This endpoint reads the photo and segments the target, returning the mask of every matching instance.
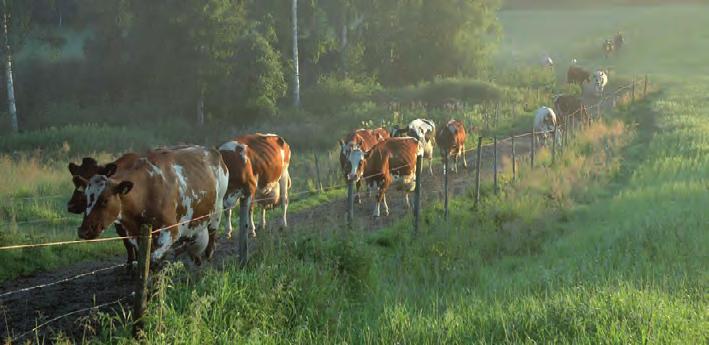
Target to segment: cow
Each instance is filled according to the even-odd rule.
[[[400,137],[407,136],[416,138],[422,147],[423,157],[429,160],[429,173],[433,176],[433,171],[432,167],[433,161],[433,147],[435,143],[435,137],[436,131],[435,124],[432,120],[424,119],[416,119],[412,121],[404,128],[396,127],[391,131],[391,137]]]
[[[584,82],[590,82],[591,73],[587,71],[580,67],[574,66],[570,66],[567,72],[567,83],[582,86]]]
[[[86,180],[88,180],[101,171],[105,169],[105,166],[99,165],[97,161],[90,157],[84,157],[80,166],[70,161],[68,168],[73,180],[73,176],[79,176]],[[87,200],[84,191],[84,185],[74,183],[74,190],[70,199],[67,203],[67,212],[75,214],[82,214],[86,210],[87,204]],[[123,239],[123,243],[126,250],[126,254],[127,258],[126,267],[129,272],[132,272],[132,264],[137,258],[137,253],[133,244],[127,239]],[[126,230],[118,223],[114,223],[117,234],[122,237],[127,237]],[[124,164],[131,159],[124,159],[114,162],[120,169]],[[127,157],[133,157],[133,155],[127,155]]]
[[[385,193],[394,182],[397,189],[405,191],[405,206],[410,207],[408,194],[415,190],[416,177],[415,173],[417,156],[423,154],[422,147],[416,138],[408,137],[393,137],[380,142],[360,160],[357,169],[363,173],[363,177],[369,188],[378,190],[373,216],[380,217],[380,206],[383,202],[385,215],[390,214]]]
[[[535,113],[534,121],[533,126],[536,133],[537,138],[537,142],[541,142],[543,145],[547,145],[547,140],[551,132],[555,138],[559,139],[561,137],[556,135],[557,127],[556,129],[558,123],[556,115],[553,109],[545,106],[541,106]]]
[[[561,123],[567,123],[569,116],[579,116],[586,117],[588,116],[586,107],[585,106],[578,97],[571,95],[557,95],[554,100],[554,109],[558,118],[556,119]]]
[[[221,145],[219,150],[229,171],[229,183],[224,204],[226,211],[226,235],[228,239],[232,237],[231,213],[238,200],[242,202],[248,200],[249,206],[249,236],[256,237],[256,227],[253,219],[255,204],[261,205],[261,229],[266,227],[266,210],[280,205],[283,209],[282,220],[283,227],[287,227],[287,211],[289,203],[288,191],[291,186],[291,179],[289,173],[289,167],[291,156],[290,147],[282,137],[275,134],[268,134],[256,133],[239,136]]]
[[[436,136],[436,141],[440,151],[441,156],[446,163],[451,156],[454,160],[453,171],[457,173],[458,160],[462,155],[463,165],[467,169],[467,164],[465,156],[465,147],[466,133],[463,122],[453,119],[448,122],[446,126],[439,129]]]
[[[87,202],[82,222],[78,230],[78,236],[82,239],[89,240],[97,238],[109,224],[118,223],[125,230],[135,248],[142,224],[151,225],[154,232],[151,259],[154,263],[160,262],[177,241],[185,242],[186,252],[198,267],[204,258],[210,259],[214,252],[216,235],[223,210],[223,200],[227,190],[229,174],[220,154],[217,150],[187,145],[155,149],[142,154],[128,154],[109,164],[87,180],[77,174],[73,178],[75,184],[82,188]]]
[[[359,148],[361,153],[365,154],[371,150],[378,142],[389,137],[388,131],[383,128],[378,128],[373,130],[369,129],[359,129],[352,132],[340,140],[340,164],[346,182],[352,180],[356,183],[356,194],[355,196],[356,202],[361,203],[361,199],[359,192],[361,185],[361,174],[357,176],[356,167],[360,158],[354,148]]]
[[[598,70],[594,72],[593,77],[593,81],[594,89],[595,91],[597,96],[601,96],[603,93],[604,89],[608,82],[608,77],[606,72],[602,70]]]
[[[624,44],[624,38],[621,32],[619,30],[614,37],[613,41],[616,52],[619,52]]]
[[[603,42],[602,48],[605,58],[609,58],[612,53],[613,53],[614,49],[615,49],[613,40],[607,39]]]

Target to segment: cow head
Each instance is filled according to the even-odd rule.
[[[121,210],[121,202],[120,197],[130,192],[133,187],[133,183],[129,181],[116,181],[110,178],[115,172],[116,168],[115,164],[108,164],[102,171],[88,179],[78,176],[74,176],[74,184],[83,188],[86,202],[86,207],[83,220],[78,230],[78,236],[82,239],[95,239],[112,223],[119,217]]]
[[[409,136],[409,129],[410,128],[406,127],[395,126],[390,132],[390,136],[393,137],[402,137]]]
[[[341,159],[343,163],[343,168],[348,180],[352,180],[357,181],[362,175],[364,163],[363,163],[365,152],[362,147],[364,143],[363,139],[356,134],[348,143],[340,139],[341,153]]]
[[[74,164],[73,162],[69,163],[68,168],[72,176],[78,176],[88,180],[88,179],[99,172],[103,167],[98,165],[95,159],[86,156],[82,161],[81,165]],[[79,214],[83,213],[86,208],[86,199],[84,193],[84,186],[74,183],[74,190],[70,199],[67,203],[67,209],[69,213]]]

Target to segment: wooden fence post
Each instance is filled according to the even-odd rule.
[[[649,75],[645,74],[644,83],[643,93],[643,97],[644,99],[647,95],[648,76]]]
[[[133,326],[132,333],[135,338],[141,337],[141,332],[143,328],[143,322],[142,318],[147,307],[148,283],[151,257],[150,257],[152,237],[152,229],[151,225],[143,224],[140,229],[140,234],[138,238],[138,255],[137,260],[138,278],[135,289],[133,317]]]
[[[498,192],[498,171],[497,150],[497,139],[495,135],[493,138],[493,150],[494,148],[493,157],[493,176],[494,188],[494,192],[497,196]]]
[[[415,184],[414,217],[414,235],[418,234],[419,228],[419,222],[421,203],[421,172],[422,168],[423,154],[419,154],[421,155],[417,155],[416,163],[415,178],[416,179]]]
[[[248,258],[248,241],[249,219],[249,210],[251,206],[251,196],[248,196],[241,198],[240,202],[239,215],[239,226],[238,245],[239,250],[238,252],[240,268],[244,268],[246,266]]]
[[[448,184],[449,178],[448,180],[449,174],[449,156],[446,154],[444,158],[444,163],[443,161],[444,167],[444,217],[447,221],[448,220],[449,210],[449,187],[448,189],[449,182]]]
[[[636,99],[635,95],[636,83],[636,78],[637,77],[633,76],[632,87],[632,102],[634,103]]]
[[[535,140],[536,134],[534,126],[532,129],[531,140],[531,153],[530,160],[531,168],[533,169],[535,164],[534,160],[535,156],[535,147],[536,145]]]
[[[475,191],[476,198],[475,200],[475,204],[476,208],[479,203],[480,199],[480,184],[481,164],[481,160],[482,136],[479,136],[478,139],[477,151],[476,168]]]
[[[516,179],[516,154],[515,137],[513,134],[511,138],[512,150],[512,180],[515,181]]]
[[[556,152],[558,136],[558,128],[556,124],[554,126],[552,140],[552,163],[553,165],[556,161]]]
[[[318,190],[321,194],[323,191],[323,186],[321,178],[319,162],[319,159],[317,153],[314,152],[315,168],[316,168],[317,186]]]
[[[354,180],[348,179],[347,184],[347,190],[348,194],[347,201],[347,220],[348,226],[352,226],[354,215],[354,198],[355,184]]]

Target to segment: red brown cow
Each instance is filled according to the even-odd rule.
[[[358,175],[355,168],[363,157],[358,152],[365,154],[371,150],[378,142],[384,140],[389,137],[388,131],[383,128],[378,128],[373,130],[369,129],[358,129],[349,134],[339,142],[340,146],[340,163],[343,174],[346,181],[353,180],[356,182],[356,202],[361,203],[359,192],[361,185],[361,174]],[[357,147],[361,150],[356,151]]]
[[[253,220],[254,203],[258,203],[262,208],[261,228],[265,228],[266,223],[265,214],[267,208],[281,205],[283,209],[283,226],[287,228],[288,189],[292,186],[288,170],[291,156],[290,148],[283,138],[274,134],[264,134],[258,133],[240,136],[221,145],[219,149],[230,174],[229,185],[225,200],[225,207],[227,211],[226,232],[228,238],[232,236],[231,215],[231,210],[239,199],[243,201],[248,199],[249,205],[249,223],[250,235],[254,238],[256,227]]]
[[[571,95],[558,95],[554,100],[554,109],[558,118],[556,119],[561,123],[566,123],[569,116],[578,116],[584,118],[588,116],[586,107],[585,106],[578,97]]]
[[[450,120],[445,127],[439,129],[436,137],[436,141],[442,157],[446,162],[451,156],[454,160],[453,171],[457,173],[458,159],[462,156],[464,168],[467,168],[467,164],[464,152],[465,152],[466,131],[462,122],[457,120]]]
[[[109,163],[97,174],[88,179],[74,175],[74,182],[83,188],[87,203],[82,223],[78,230],[79,237],[83,239],[96,239],[106,227],[115,222],[120,224],[129,236],[138,236],[142,224],[149,224],[155,229],[163,229],[153,234],[152,261],[160,261],[176,241],[184,241],[186,249],[195,264],[200,265],[203,257],[210,258],[214,250],[216,233],[223,209],[223,199],[228,187],[229,173],[218,151],[198,146],[180,146],[156,149],[140,155],[129,154],[119,158],[120,168],[117,163]],[[137,241],[131,239],[135,246]]]
[[[377,144],[361,161],[357,169],[362,171],[366,183],[372,189],[377,188],[378,192],[374,213],[374,217],[380,217],[380,206],[383,202],[385,215],[389,214],[385,193],[394,182],[397,182],[396,188],[405,192],[405,197],[406,205],[409,206],[409,202],[408,193],[414,191],[416,178],[415,173],[417,154],[423,154],[420,149],[418,140],[410,137],[398,137],[387,139]]]
[[[570,66],[567,72],[567,83],[582,86],[584,82],[590,82],[591,73],[587,71],[582,68],[575,66]]]
[[[86,180],[88,180],[101,171],[105,169],[105,166],[99,165],[95,159],[88,157],[84,157],[80,166],[70,161],[68,168],[72,176],[79,176]],[[71,197],[67,204],[67,208],[68,212],[76,214],[82,214],[86,210],[87,204],[87,200],[84,191],[84,185],[75,183],[75,187]],[[134,246],[128,239],[124,239],[123,243],[126,250],[127,258],[126,268],[132,272],[132,263],[136,260],[137,256],[136,250]],[[125,165],[124,163],[131,160],[125,157],[132,157],[131,155],[127,155],[114,162],[120,170]],[[125,230],[119,223],[115,223],[114,226],[118,235],[122,237],[128,236]]]

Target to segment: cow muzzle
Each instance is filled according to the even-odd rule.
[[[358,173],[357,175],[356,173],[354,174],[351,173],[347,175],[348,181],[352,181],[357,182],[359,179]]]
[[[82,224],[78,229],[78,235],[80,239],[87,240],[92,240],[98,238],[105,228],[106,227],[100,224],[86,225]]]

